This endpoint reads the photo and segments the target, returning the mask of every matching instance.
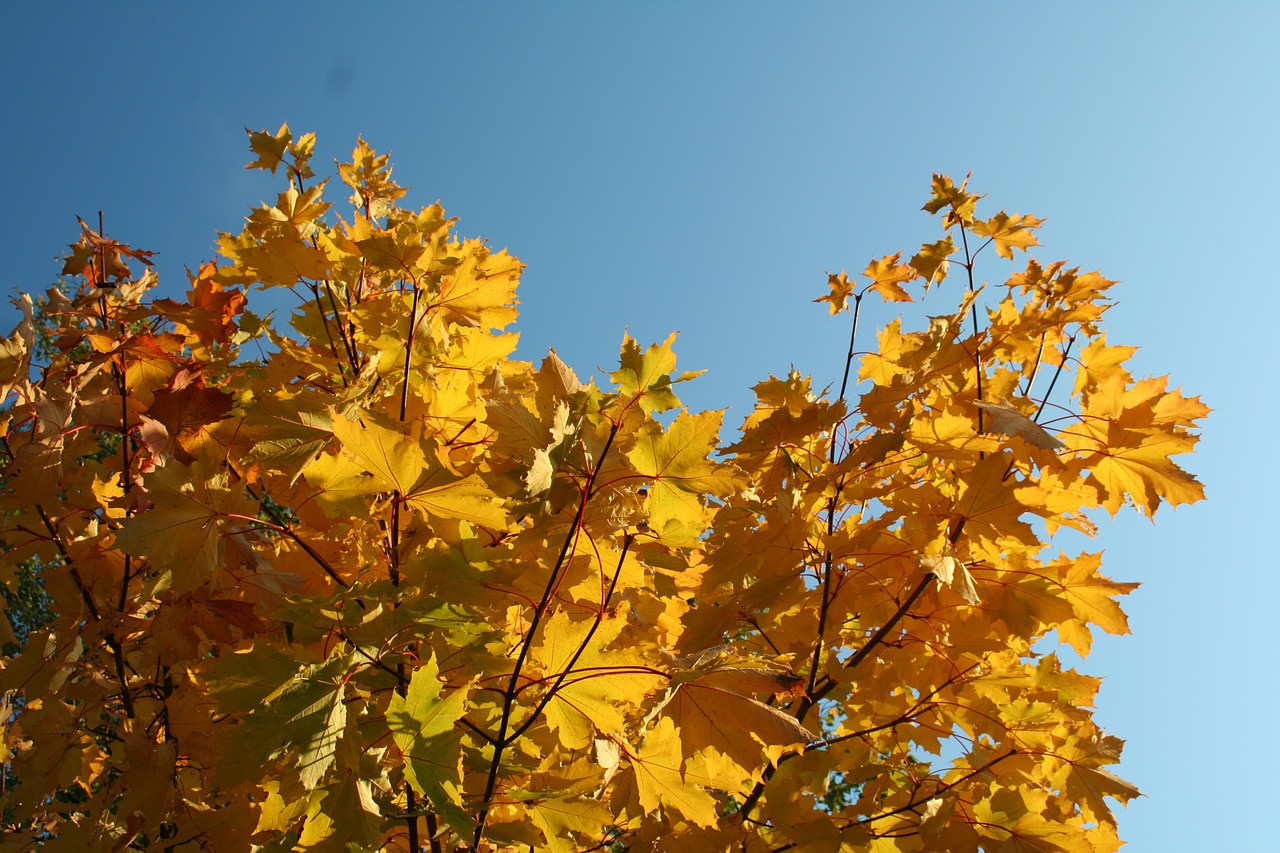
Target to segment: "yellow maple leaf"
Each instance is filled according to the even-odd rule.
[[[931,243],[923,244],[919,252],[910,259],[910,264],[925,281],[926,289],[933,284],[939,284],[946,278],[949,267],[949,257],[955,252],[956,248],[952,239],[949,234],[941,240]]]
[[[840,274],[828,274],[828,282],[831,292],[812,301],[815,302],[827,302],[830,315],[835,315],[848,309],[847,301],[853,294],[854,285],[843,270]]]
[[[621,735],[626,723],[625,706],[637,707],[663,680],[633,648],[609,648],[627,626],[626,612],[600,621],[597,628],[594,617],[576,617],[567,610],[558,609],[548,618],[540,642],[534,646],[532,657],[543,670],[542,680],[549,689],[559,681],[559,686],[544,712],[550,725],[557,731],[560,741],[569,749],[583,749],[599,734]]]
[[[466,709],[467,689],[455,689],[444,695],[437,662],[434,655],[412,674],[405,696],[393,695],[386,713],[387,724],[404,759],[405,775],[419,793],[427,797],[433,808],[453,826],[463,832],[470,830],[474,824],[461,805],[461,739],[455,725]]]
[[[686,757],[701,754],[711,775],[733,785],[752,779],[759,779],[764,767],[777,761],[782,754],[801,750],[818,738],[790,715],[733,689],[729,685],[758,687],[744,681],[741,675],[727,679],[712,670],[704,674],[695,672],[673,687],[656,712],[675,723]]]
[[[636,399],[645,412],[666,411],[679,407],[680,403],[671,389],[674,384],[698,377],[702,372],[687,372],[677,377],[672,377],[677,362],[672,346],[677,334],[673,333],[660,345],[655,344],[642,354],[638,344],[629,334],[625,335],[620,354],[620,368],[609,375],[624,400]]]
[[[904,356],[907,355],[908,345],[907,337],[902,334],[900,317],[895,319],[878,330],[877,335],[879,342],[878,351],[863,357],[858,376],[860,380],[870,379],[877,385],[890,385],[895,377],[909,372],[909,368],[904,362]]]
[[[1125,429],[1121,421],[1086,422],[1066,432],[1071,449],[1082,450],[1081,463],[1089,470],[1089,478],[1100,486],[1105,494],[1101,505],[1113,515],[1122,507],[1126,497],[1148,517],[1152,517],[1163,500],[1174,506],[1195,502],[1204,499],[1204,489],[1197,479],[1171,460],[1171,456],[1188,452],[1194,447],[1195,437],[1164,429]]]
[[[633,771],[641,807],[651,812],[666,805],[697,825],[707,827],[714,825],[717,819],[715,799],[702,787],[687,784],[682,769],[684,761],[680,738],[673,719],[663,716],[648,731],[640,750],[626,754]]]
[[[264,169],[274,173],[278,168],[292,141],[292,134],[286,122],[282,124],[277,132],[273,134],[264,129],[256,132],[245,128],[245,132],[249,135],[251,151],[258,156],[254,161],[246,165],[247,169]]]
[[[391,230],[372,228],[370,235],[354,241],[362,258],[366,260],[372,269],[389,273],[396,278],[413,278],[415,273],[414,267],[427,250],[419,236],[412,228],[401,226]]]
[[[116,534],[116,542],[121,549],[130,554],[148,557],[157,571],[171,573],[169,584],[175,593],[187,592],[212,579],[221,563],[220,555],[224,546],[222,534],[229,513],[252,517],[251,505],[230,488],[229,478],[225,473],[206,479],[193,475],[192,471],[179,464],[169,464],[152,472],[144,481],[152,508],[124,520]]]
[[[379,155],[361,137],[352,152],[351,161],[338,165],[340,178],[355,191],[349,199],[353,205],[363,208],[370,217],[380,217],[386,214],[395,200],[404,196],[409,191],[391,179],[392,168],[389,161],[389,155]]]
[[[660,536],[682,544],[693,544],[705,528],[705,508],[701,496],[706,493],[727,494],[736,490],[741,478],[735,468],[709,459],[717,444],[723,411],[711,411],[695,414],[682,412],[665,432],[657,422],[648,422],[637,437],[635,445],[626,455],[638,474],[653,479],[645,504],[650,528]]]
[[[1073,391],[1076,395],[1092,390],[1111,373],[1121,372],[1127,385],[1128,376],[1121,366],[1137,351],[1137,347],[1123,346],[1109,346],[1106,342],[1106,334],[1101,334],[1084,348],[1079,355],[1079,368],[1076,375]]]
[[[317,459],[304,472],[309,482],[325,485],[327,495],[340,490],[352,495],[397,491],[405,503],[431,516],[460,519],[492,529],[504,528],[508,521],[506,511],[478,475],[461,475],[445,466],[437,453],[429,462],[424,450],[431,442],[417,439],[393,426],[382,416],[366,414],[356,423],[335,412],[332,421],[333,435],[341,441],[341,457],[331,455]]]
[[[1034,232],[1044,221],[1031,215],[1009,214],[1001,211],[990,219],[975,221],[971,226],[974,233],[993,241],[998,255],[1007,259],[1012,259],[1014,249],[1026,250],[1039,244]]]
[[[1054,781],[1074,803],[1079,804],[1084,820],[1114,827],[1116,820],[1105,798],[1111,798],[1126,804],[1134,798],[1141,795],[1139,789],[1131,783],[1104,769],[1104,766],[1119,763],[1122,743],[1118,738],[1094,735],[1071,738],[1055,748],[1055,753],[1066,763],[1054,777]]]
[[[524,265],[516,258],[503,251],[492,253],[481,240],[469,240],[458,248],[461,260],[441,282],[439,295],[433,302],[433,307],[441,309],[448,320],[485,331],[504,328],[517,318],[515,294]]]
[[[1085,553],[1069,560],[1064,554],[1057,566],[1058,580],[1063,596],[1072,608],[1075,618],[1058,623],[1057,628],[1059,638],[1070,645],[1082,657],[1086,657],[1091,649],[1092,637],[1089,625],[1101,628],[1108,634],[1119,635],[1129,633],[1127,617],[1115,599],[1136,589],[1138,584],[1112,581],[1099,573],[1102,555]]]
[[[962,224],[971,222],[980,196],[966,192],[968,176],[957,188],[949,176],[934,173],[932,180],[932,195],[922,209],[934,214],[947,207],[948,211],[944,218],[944,227],[949,228],[958,223]]]
[[[603,847],[602,841],[614,819],[613,813],[603,802],[579,795],[567,797],[553,797],[537,798],[524,803],[529,818],[543,833],[544,846],[540,848],[553,853],[575,853],[582,849],[575,836],[581,836],[598,843],[592,846]]]
[[[268,286],[292,287],[304,279],[316,280],[326,278],[332,267],[330,259],[324,251],[311,245],[293,229],[271,231],[263,241],[246,243],[224,236],[219,243],[221,253],[237,261],[250,278]]]
[[[900,263],[901,252],[891,255],[887,255],[870,263],[862,273],[871,281],[867,288],[876,292],[887,302],[910,302],[915,300],[900,285],[919,277],[919,273],[911,265]]]
[[[1094,849],[1088,841],[1083,827],[1053,818],[1048,812],[1047,792],[1024,788],[997,788],[991,796],[974,803],[973,810],[979,834],[1001,844],[989,848],[1004,853],[1093,853]]]
[[[951,587],[966,601],[971,605],[977,605],[980,601],[980,596],[973,578],[951,545],[947,542],[941,554],[922,556],[921,563],[925,570],[933,574],[943,583]]]
[[[7,339],[0,340],[0,401],[7,401],[10,391],[28,381],[32,353],[35,347],[35,332],[33,324],[33,305],[30,295],[22,294],[12,300],[22,313],[23,319]]]
[[[989,454],[957,478],[960,486],[952,511],[965,519],[964,536],[971,550],[971,558],[979,554],[997,556],[1011,549],[1039,546],[1039,540],[1025,517],[1042,502],[1041,491],[1033,485],[1021,484],[1005,475],[1009,468],[1012,451],[1006,450],[1000,453]]]

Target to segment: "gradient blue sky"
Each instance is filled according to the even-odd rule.
[[[242,168],[248,158],[243,127],[317,131],[319,166],[348,153],[358,134],[391,155],[415,206],[440,199],[466,236],[482,235],[525,260],[520,356],[537,360],[552,346],[583,374],[612,365],[625,327],[644,344],[677,329],[683,368],[709,370],[682,395],[692,408],[730,408],[730,424],[745,415],[751,383],[794,366],[823,384],[837,381],[847,326],[810,302],[825,289],[825,271],[859,270],[874,256],[918,246],[934,229],[921,208],[933,170],[964,177],[997,208],[1047,217],[1040,251],[1121,280],[1109,341],[1140,345],[1139,370],[1165,374],[1216,409],[1191,467],[1208,486],[1209,503],[1159,514],[1156,526],[1129,514],[1102,531],[1109,575],[1144,584],[1128,601],[1134,635],[1102,642],[1083,669],[1106,676],[1098,717],[1128,743],[1121,771],[1147,793],[1120,817],[1130,851],[1257,850],[1272,848],[1276,739],[1266,721],[1277,703],[1276,555],[1275,356],[1277,299],[1272,186],[1280,123],[1280,3],[905,3],[395,4],[233,3],[210,4],[6,4],[0,36],[3,112],[0,289],[44,290],[77,231],[74,217],[105,211],[110,236],[156,251],[168,293],[184,288],[183,268],[212,257],[216,230],[236,231],[250,204],[274,196],[280,181]],[[868,319],[876,326],[894,315],[879,308]]]

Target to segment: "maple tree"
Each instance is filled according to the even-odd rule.
[[[1090,513],[1198,501],[1202,487],[1171,458],[1192,450],[1203,404],[1125,367],[1135,348],[1109,344],[1101,324],[1114,282],[1075,267],[1030,259],[1001,286],[977,286],[977,260],[988,247],[1005,262],[1038,246],[1035,216],[977,216],[978,196],[938,175],[924,209],[940,218],[943,236],[904,261],[901,252],[829,278],[829,313],[853,313],[844,382],[829,396],[796,372],[762,381],[738,438],[723,446],[721,414],[681,408],[673,338],[645,348],[628,336],[604,388],[582,380],[552,352],[537,366],[512,359],[519,261],[476,240],[458,240],[441,206],[406,209],[388,159],[361,141],[337,175],[350,193],[350,213],[333,216],[310,164],[315,140],[284,128],[250,133],[254,167],[288,175],[284,192],[218,241],[223,260],[190,272],[186,300],[154,299],[151,257],[83,224],[65,268],[83,287],[43,297],[54,347],[39,364],[31,298],[17,300],[27,318],[0,347],[4,579],[12,594],[37,580],[49,602],[44,618],[0,620],[11,653],[3,662],[4,829],[15,849],[395,850],[1110,851],[1120,847],[1112,805],[1138,793],[1113,772],[1122,744],[1092,721],[1098,680],[1061,665],[1058,641],[1087,656],[1095,631],[1127,631],[1118,598],[1134,587],[1102,575],[1100,553],[1070,553],[1053,544],[1060,530],[1094,533]],[[875,352],[857,352],[857,316],[868,293],[896,303],[941,298],[947,308],[913,332],[898,319],[880,330]],[[284,287],[302,297],[286,331],[248,309],[249,292]]]

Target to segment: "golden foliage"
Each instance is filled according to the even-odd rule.
[[[671,849],[776,851],[1115,850],[1112,806],[1138,793],[1107,769],[1121,748],[1091,717],[1097,681],[1060,665],[1052,638],[1088,654],[1093,630],[1128,631],[1117,599],[1133,587],[1102,576],[1100,555],[1050,551],[1057,529],[1091,530],[1090,513],[1199,501],[1202,487],[1172,459],[1194,447],[1201,403],[1126,369],[1133,347],[1109,345],[1100,327],[1111,281],[1031,258],[989,305],[972,288],[976,257],[989,245],[1002,259],[1037,246],[1035,216],[977,217],[978,196],[938,175],[926,210],[942,217],[942,239],[870,262],[860,280],[830,275],[829,312],[858,311],[867,292],[904,304],[929,295],[953,304],[918,331],[895,321],[856,368],[858,400],[817,396],[799,373],[763,381],[739,439],[721,451],[721,413],[682,410],[671,338],[646,349],[627,337],[609,387],[583,383],[553,352],[538,366],[512,360],[519,261],[455,237],[442,209],[405,210],[387,158],[361,141],[338,175],[352,193],[350,218],[332,218],[309,164],[315,137],[250,132],[255,168],[288,173],[288,189],[219,242],[225,260],[194,272],[187,301],[147,300],[149,256],[84,228],[66,268],[86,285],[72,300],[53,291],[45,302],[56,355],[32,378],[33,313],[1,345],[4,581],[26,560],[39,565],[53,615],[2,663],[3,749],[12,775],[3,800],[10,837],[86,849],[327,850]],[[288,332],[248,311],[247,290],[287,286],[304,297]]]

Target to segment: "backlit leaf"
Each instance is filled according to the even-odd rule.
[[[628,756],[635,778],[641,806],[650,812],[666,806],[698,826],[711,826],[716,820],[716,802],[702,787],[686,785],[682,770],[683,756],[676,726],[670,717],[660,717],[648,733],[640,750]]]
[[[433,808],[463,833],[473,824],[462,806],[460,782],[461,737],[454,726],[465,711],[467,690],[455,689],[444,695],[436,662],[433,658],[413,673],[406,696],[393,695],[387,713],[387,723],[404,758],[406,775],[417,791],[427,797]]]

